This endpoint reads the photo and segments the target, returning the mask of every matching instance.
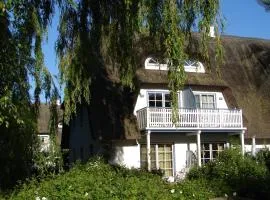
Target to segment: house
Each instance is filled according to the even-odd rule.
[[[40,149],[42,150],[40,151],[49,151],[50,143],[50,131],[49,127],[50,119],[50,105],[48,104],[41,103],[39,109],[38,126],[38,136],[40,140],[41,145]],[[58,129],[56,137],[56,142],[60,147],[62,135],[62,120],[59,120]],[[59,112],[60,116],[59,119],[61,119],[62,112],[59,106]]]
[[[220,76],[217,76],[213,52],[209,63],[203,63],[197,50],[196,36],[193,44],[188,50],[189,55],[195,59],[185,61],[185,68],[187,75],[187,80],[183,89],[178,93],[179,103],[178,122],[172,123],[172,111],[169,92],[167,86],[167,65],[157,61],[151,48],[151,40],[142,41],[143,47],[139,49],[137,54],[141,61],[136,72],[136,83],[139,89],[134,91],[121,87],[117,75],[109,65],[98,71],[98,78],[94,80],[91,85],[92,94],[90,107],[83,105],[78,109],[77,116],[73,118],[63,133],[62,147],[69,150],[69,161],[72,162],[78,159],[85,160],[95,154],[104,153],[108,155],[111,163],[117,163],[132,168],[162,169],[167,177],[178,177],[193,164],[201,165],[216,158],[220,152],[231,145],[233,139],[240,142],[242,153],[249,152],[255,153],[259,148],[270,147],[270,41],[260,39],[223,36],[222,41],[224,49],[224,64],[219,68]],[[210,41],[210,53],[213,45]]]

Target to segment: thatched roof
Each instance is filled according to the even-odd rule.
[[[215,67],[215,61],[211,58],[210,63],[211,67],[204,63],[208,68],[205,74],[197,73],[187,73],[188,77],[186,83],[186,85],[196,88],[211,90],[211,88],[220,91],[222,91],[230,108],[235,108],[235,107],[243,109],[244,121],[245,125],[247,128],[247,137],[255,136],[258,138],[270,138],[270,54],[270,41],[266,40],[250,38],[245,38],[229,36],[222,36],[222,42],[224,49],[224,64],[218,69],[221,75],[217,75]],[[158,87],[167,86],[167,71],[147,70],[140,68],[137,72],[137,76],[140,83],[145,87],[154,87],[158,85]],[[191,53],[196,54],[196,47],[192,48]]]
[[[209,67],[205,74],[197,73],[188,73],[188,78],[185,84],[195,89],[222,91],[230,108],[243,108],[244,122],[247,129],[247,136],[251,137],[255,135],[258,138],[270,138],[270,79],[269,75],[270,71],[270,41],[258,39],[223,36],[222,41],[224,48],[224,65],[220,67],[220,77],[218,77],[214,69],[215,63],[212,58]],[[106,67],[95,69],[96,78],[91,81],[91,104],[88,108],[90,127],[93,137],[98,138],[102,138],[103,140],[136,139],[140,137],[140,132],[137,126],[137,121],[133,113],[133,111],[139,91],[131,91],[120,86],[119,79],[110,65],[103,65]],[[138,88],[167,88],[167,71],[144,70],[143,63],[147,56],[153,54],[153,49],[149,48],[152,42],[146,39],[139,45],[137,56],[142,61],[136,72],[136,77]],[[189,53],[197,55],[196,40]]]
[[[50,105],[48,104],[41,103],[39,109],[38,126],[38,134],[49,134],[50,132],[49,128],[50,114]],[[61,142],[62,133],[61,129],[58,129],[57,136],[56,134],[57,142],[59,145]],[[62,122],[62,119],[63,113],[59,106],[58,109],[58,118],[59,122]]]
[[[50,112],[49,105],[47,104],[41,104],[39,109],[38,126],[38,133],[41,134],[49,134],[49,128]]]

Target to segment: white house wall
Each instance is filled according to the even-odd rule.
[[[138,95],[134,110],[134,115],[136,115],[136,112],[141,109],[147,107],[148,105],[147,101],[148,101],[147,93],[150,92],[169,92],[169,90],[159,89],[140,89],[139,95]],[[216,105],[218,109],[228,109],[225,99],[222,93],[223,92],[217,92],[197,91],[193,91],[194,94],[214,94],[216,98]],[[179,92],[179,96],[180,102],[179,100],[180,107],[184,107],[189,108],[195,105],[194,104],[193,102],[191,105],[190,101],[191,95],[192,95],[191,90],[187,89],[184,90]]]
[[[114,147],[114,152],[115,152],[111,160],[110,161],[111,164],[118,164],[122,166],[124,166],[128,168],[140,168],[140,145],[121,145],[119,144]]]
[[[187,166],[187,151],[191,151],[196,156],[197,145],[196,147],[196,136],[191,134],[192,135],[187,135],[187,133],[167,133],[151,133],[151,144],[173,144],[173,155],[174,159],[173,162],[174,170],[174,174],[177,175],[183,171]],[[114,164],[118,164],[130,168],[140,168],[140,145],[146,143],[145,138],[141,138],[143,139],[139,140],[137,145],[135,144],[117,143],[119,144],[114,145],[114,154],[110,162],[110,163]],[[229,136],[225,133],[202,133],[201,135],[202,143],[224,142],[225,143],[229,141]]]
[[[80,109],[82,110],[78,111],[76,117],[71,120],[70,127],[70,133],[69,146],[71,151],[70,152],[70,161],[73,162],[78,159],[85,160],[87,160],[90,156],[92,154],[97,151],[97,146],[96,141],[92,139],[89,123],[89,121],[87,109]]]
[[[39,134],[38,136],[40,140],[40,151],[49,151],[50,143],[50,135],[48,134]]]
[[[270,150],[270,144],[262,144],[264,145],[260,144],[256,144],[256,152],[257,152],[263,149],[267,149],[266,148]],[[252,145],[245,145],[245,152],[250,153],[252,152]]]

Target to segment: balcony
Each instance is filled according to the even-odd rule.
[[[179,119],[177,123],[173,123],[172,118],[172,108],[165,108],[147,107],[137,111],[137,115],[138,125],[140,130],[152,129],[171,130],[177,129],[178,130],[199,130],[197,129],[206,130],[228,130],[226,129],[235,130],[243,129],[242,110],[236,109],[194,109],[180,108],[178,111]]]

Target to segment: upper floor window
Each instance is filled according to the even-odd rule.
[[[151,107],[171,107],[171,97],[169,93],[167,92],[149,92],[148,95],[148,106]]]
[[[160,63],[157,59],[152,57],[148,57],[145,61],[145,69],[158,70],[168,70],[167,62],[165,61]]]
[[[205,70],[203,64],[201,62],[192,60],[186,60],[184,64],[185,71],[188,72],[194,72],[201,73],[205,73]]]
[[[148,57],[145,61],[145,69],[156,70],[168,70],[168,64],[167,66],[168,61],[166,59],[162,61],[160,61],[157,59],[152,57]],[[201,62],[192,60],[186,60],[184,63],[184,68],[186,72],[190,72],[205,73],[205,70],[203,64]]]
[[[216,108],[216,104],[215,95],[213,94],[195,94],[195,100],[196,106],[197,108],[214,109]]]

